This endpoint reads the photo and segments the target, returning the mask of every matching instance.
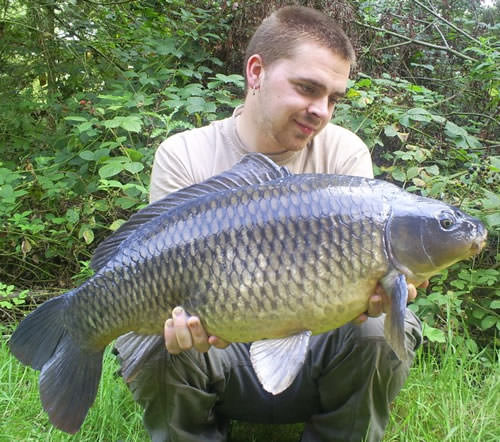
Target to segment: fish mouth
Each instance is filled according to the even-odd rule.
[[[481,251],[485,246],[487,242],[486,239],[482,239],[473,242],[470,248],[470,255],[473,256],[479,254]]]
[[[487,243],[487,232],[485,229],[482,233],[481,237],[475,239],[472,243],[470,248],[470,252],[471,256],[473,256],[479,254],[486,245]]]

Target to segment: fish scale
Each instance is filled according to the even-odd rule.
[[[117,337],[116,346],[122,358],[122,373],[126,379],[132,378],[155,351],[163,346],[163,326],[175,306],[182,306],[189,314],[199,316],[207,332],[230,342],[250,342],[250,361],[263,388],[273,394],[280,394],[293,382],[306,356],[310,336],[339,327],[366,311],[369,298],[379,282],[390,298],[384,332],[388,343],[402,361],[406,361],[404,319],[407,297],[406,278],[421,282],[457,261],[479,253],[486,239],[486,231],[480,222],[441,202],[412,195],[386,182],[356,177],[314,174],[292,175],[263,155],[253,154],[245,157],[229,171],[169,195],[134,215],[98,247],[91,262],[96,274],[79,287],[44,303],[21,322],[10,340],[11,351],[22,362],[40,370],[40,397],[52,423],[65,431],[73,433],[79,429],[95,397],[100,376],[104,347]]]

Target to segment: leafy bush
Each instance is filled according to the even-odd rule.
[[[199,126],[226,113],[237,104],[244,84],[240,75],[223,75],[215,70],[222,64],[209,49],[219,44],[226,25],[218,14],[173,0],[158,8],[142,6],[140,15],[130,20],[133,9],[99,7],[91,11],[64,3],[68,16],[62,35],[75,35],[72,25],[92,21],[91,32],[77,40],[59,39],[54,56],[65,63],[67,74],[54,82],[55,91],[41,89],[37,77],[15,97],[3,91],[4,105],[8,111],[0,129],[0,136],[5,149],[21,160],[0,162],[0,260],[0,280],[11,281],[21,286],[52,285],[69,286],[73,274],[89,275],[85,262],[91,257],[93,246],[118,227],[129,215],[147,203],[150,168],[153,155],[159,143],[173,132]],[[93,51],[84,51],[84,76],[78,68],[80,61],[68,59],[68,50],[81,51],[87,44]],[[108,34],[109,19],[113,20],[113,35]],[[36,12],[39,5],[36,1],[32,6]],[[43,56],[38,62],[43,66]]]

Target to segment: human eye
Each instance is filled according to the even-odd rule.
[[[314,86],[305,83],[301,83],[297,85],[300,92],[306,95],[312,95],[315,93],[315,89]]]

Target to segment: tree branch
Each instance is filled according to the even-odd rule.
[[[137,0],[127,0],[117,1],[105,3],[96,2],[89,0],[83,0],[84,2],[89,3],[93,5],[104,6],[112,5],[116,5],[128,3],[132,3],[136,1]]]
[[[437,45],[423,41],[414,39],[398,33],[381,28],[370,25],[356,21],[355,23],[366,28],[382,32],[402,39],[415,44],[451,53],[460,58],[467,60],[476,62],[477,60],[473,58],[459,52],[449,47]]]
[[[441,21],[449,26],[466,37],[470,39],[480,46],[484,45],[478,40],[474,37],[447,20],[431,9],[417,0],[414,0],[414,2],[437,18]]]

